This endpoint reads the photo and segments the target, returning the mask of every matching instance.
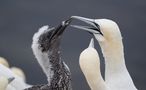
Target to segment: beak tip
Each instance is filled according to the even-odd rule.
[[[62,21],[62,25],[69,25],[71,23],[72,19],[71,16],[70,18],[64,21]]]
[[[90,47],[94,48],[94,40],[95,39],[91,38],[89,46]]]
[[[10,78],[8,78],[8,83],[10,83],[16,78],[12,77]]]

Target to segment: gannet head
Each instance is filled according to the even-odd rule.
[[[24,73],[23,70],[17,67],[11,67],[11,71],[14,72],[14,73],[25,81],[26,81],[26,78]]]
[[[83,17],[77,16],[72,16],[71,18],[75,19],[80,20],[90,25],[89,27],[85,26],[71,25],[74,27],[80,29],[85,30],[93,34],[99,42],[103,42],[108,41],[106,42],[111,41],[117,41],[122,39],[121,34],[120,30],[119,32],[119,28],[118,26],[114,21],[107,19],[91,19]]]
[[[87,47],[84,51],[81,52],[79,59],[79,64],[82,71],[91,89],[92,90],[97,90],[95,89],[104,90],[100,88],[105,85],[104,84],[103,78],[102,78],[100,70],[100,64],[99,57],[98,53],[94,47],[94,42],[92,38],[90,42],[88,49]]]
[[[39,49],[43,52],[48,51],[50,47],[52,47],[58,43],[56,40],[60,40],[61,36],[62,36],[63,32],[65,29],[69,24],[71,20],[70,18],[69,20],[63,21],[59,26],[51,28],[50,29],[48,25],[47,27],[47,25],[40,28],[38,32],[34,34],[33,39],[32,45],[32,49],[37,49],[35,48],[36,46],[38,50]]]
[[[93,75],[95,75],[95,71],[97,71],[100,65],[99,66],[100,62],[99,64],[99,58],[98,53],[94,47],[94,42],[92,38],[88,47],[89,48],[87,48],[83,51],[81,53],[79,58],[79,62],[81,69],[85,76],[87,76],[88,79],[89,76],[93,76],[90,78],[98,77]]]
[[[62,36],[64,31],[69,24],[70,24],[71,20],[72,19],[68,19],[68,20],[62,22],[59,26],[51,28],[48,27],[50,26],[44,26],[38,30],[39,31],[35,33],[33,37],[32,47],[33,53],[35,56],[37,60],[42,68],[44,72],[47,76],[48,80],[48,85],[50,84],[50,80],[51,80],[54,74],[54,70],[52,68],[52,64],[53,64],[55,63],[51,61],[51,62],[49,61],[54,59],[54,57],[52,57],[51,60],[49,56],[53,55],[51,54],[55,55],[57,54],[58,55],[60,53],[59,50],[61,40],[61,36]],[[55,58],[56,60],[57,55]],[[54,53],[56,54],[53,54]]]
[[[3,66],[9,67],[9,64],[5,58],[1,57],[0,58],[0,64],[5,65]]]

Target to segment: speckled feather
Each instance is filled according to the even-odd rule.
[[[42,68],[46,75],[48,79],[48,84],[42,85],[35,85],[30,88],[24,90],[72,90],[71,83],[71,75],[70,71],[64,61],[61,59],[60,54],[60,45],[61,37],[64,31],[68,24],[67,22],[67,24],[63,22],[61,22],[63,23],[56,28],[52,28],[48,29],[48,26],[45,26],[41,28],[40,29],[34,36],[33,39],[32,47],[34,54]]]

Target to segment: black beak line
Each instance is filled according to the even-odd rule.
[[[70,17],[69,19],[65,21],[61,21],[63,22],[58,26],[55,28],[57,30],[54,30],[52,35],[50,39],[51,41],[53,37],[56,37],[62,34],[68,25],[71,23],[72,19]]]
[[[103,36],[102,32],[100,31],[100,27],[95,21],[95,19],[91,19],[83,17],[77,16],[73,16],[70,18],[75,19],[76,19],[84,22],[92,26],[93,27],[88,27],[75,25],[71,25],[71,26],[76,28],[85,30],[94,34],[101,34]]]

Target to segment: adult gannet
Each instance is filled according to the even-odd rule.
[[[73,27],[74,27],[85,30],[93,34],[99,43],[102,50],[103,55],[105,59],[105,66],[106,64],[105,73],[105,79],[106,83],[111,89],[112,90],[137,90],[129,73],[126,67],[125,62],[123,46],[121,33],[119,28],[117,24],[113,21],[108,19],[91,19],[78,16],[72,16],[72,18],[80,20],[87,23],[91,25],[91,27],[87,27],[74,25]]]
[[[64,31],[69,24],[71,20],[70,18],[69,20],[63,21],[60,25],[56,27],[50,28],[48,26],[44,26],[41,28],[40,28],[38,32],[34,34],[33,38],[32,47],[33,52],[38,62],[42,68],[47,77],[48,81],[48,84],[46,85],[41,85],[35,86],[31,88],[25,90],[70,90],[72,89],[71,84],[71,75],[70,71],[68,67],[61,58],[60,55],[61,54],[60,49],[60,44],[62,35]]]
[[[14,79],[14,77],[8,78],[4,76],[0,76],[0,90],[6,90],[7,87],[9,83],[13,81]]]
[[[89,48],[87,48],[83,51],[82,51],[80,55],[79,60],[80,67],[89,85],[91,89],[92,90],[109,90],[108,87],[102,77],[100,70],[100,62],[99,58],[98,53],[94,47],[94,42],[93,38],[92,38],[88,47]]]

